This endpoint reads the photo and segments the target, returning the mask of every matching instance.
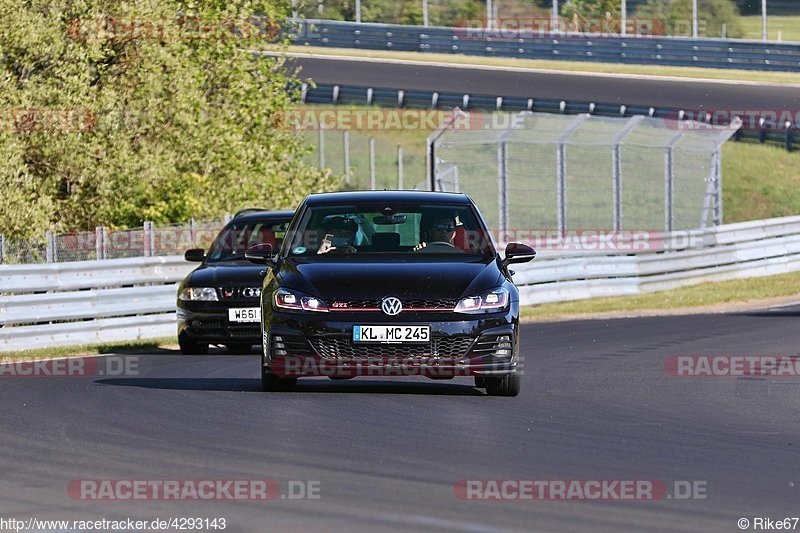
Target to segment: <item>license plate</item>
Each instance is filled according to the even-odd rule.
[[[261,318],[260,309],[261,308],[256,307],[252,308],[235,308],[229,309],[229,322],[259,322]]]
[[[430,326],[426,325],[422,326],[418,325],[355,325],[353,331],[353,342],[378,342],[401,343],[423,343],[430,342]]]

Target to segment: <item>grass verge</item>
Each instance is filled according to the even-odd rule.
[[[761,303],[768,305],[767,299],[797,296],[800,300],[800,272],[736,280],[705,283],[693,286],[641,295],[591,299],[522,307],[521,318],[526,321],[547,320],[567,318],[586,318],[603,313],[634,313],[638,311],[663,312],[671,310],[686,310],[687,313],[713,310],[715,305],[720,310],[725,310],[725,305],[734,303],[751,304],[756,307]]]
[[[767,26],[769,40],[778,40],[778,34],[780,31],[782,41],[800,41],[800,16],[768,16]],[[762,19],[760,15],[748,16],[741,17],[742,26],[745,33],[744,38],[759,40],[762,38]]]
[[[474,56],[455,54],[445,54],[354,49],[343,49],[294,45],[288,48],[289,52],[352,57],[366,57],[371,58],[409,60],[423,62],[440,62],[457,64],[554,70],[569,72],[580,72],[678,77],[680,78],[743,81],[778,84],[800,84],[800,74],[797,73],[687,67],[677,67],[629,64],[572,61],[564,60],[536,60],[509,58]]]
[[[34,349],[0,353],[0,363],[18,360],[30,360],[54,358],[89,356],[104,354],[116,354],[146,352],[151,351],[167,346],[177,345],[176,337],[162,337],[164,338],[148,339],[110,343],[91,344],[75,346],[54,347]]]

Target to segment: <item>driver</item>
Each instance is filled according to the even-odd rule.
[[[437,216],[424,226],[421,235],[424,240],[415,246],[412,250],[417,251],[426,247],[430,244],[441,243],[453,246],[453,242],[456,234],[456,224],[454,219],[449,216]]]
[[[323,222],[322,229],[325,235],[320,244],[317,254],[323,254],[331,252],[357,252],[354,246],[355,240],[355,236],[358,230],[358,225],[354,220],[337,216]]]

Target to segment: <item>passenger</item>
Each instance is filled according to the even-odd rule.
[[[341,217],[334,217],[325,221],[322,225],[322,231],[325,235],[321,241],[317,254],[323,254],[331,252],[340,253],[349,253],[356,252],[355,243],[355,237],[358,230],[358,225],[354,220]]]

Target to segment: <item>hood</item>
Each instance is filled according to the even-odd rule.
[[[402,298],[459,298],[496,287],[501,284],[502,275],[495,260],[484,259],[469,261],[420,260],[401,262],[391,262],[361,259],[341,261],[290,258],[283,261],[278,278],[278,285],[324,299],[377,299],[392,295]]]
[[[253,264],[248,261],[231,261],[225,262],[205,264],[193,271],[187,279],[187,286],[200,287],[223,287],[227,286],[236,287],[248,286],[259,287],[263,284],[263,277],[261,273],[265,270],[266,266]]]

